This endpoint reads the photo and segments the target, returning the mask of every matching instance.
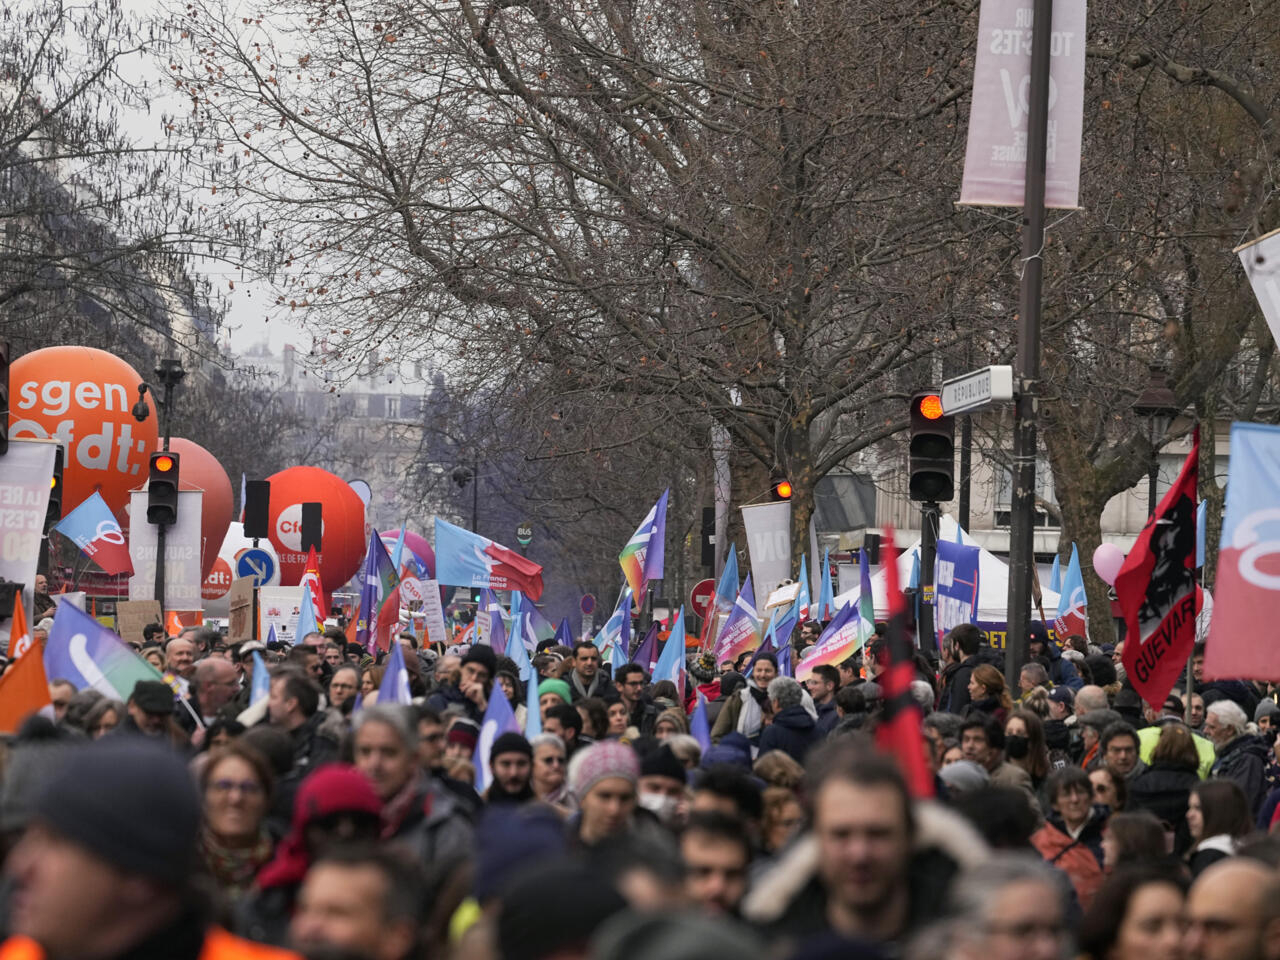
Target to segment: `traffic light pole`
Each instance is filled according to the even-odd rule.
[[[936,637],[934,625],[934,571],[936,563],[937,533],[940,514],[939,502],[929,501],[921,504],[920,591],[921,595],[917,620],[921,649],[936,649]]]
[[[1021,259],[1022,263],[1015,369],[1016,392],[1013,445],[1013,483],[1010,534],[1010,567],[1004,675],[1012,690],[1017,688],[1019,671],[1028,658],[1032,579],[1034,519],[1036,480],[1036,425],[1040,374],[1042,291],[1045,220],[1045,198],[1052,0],[1034,0],[1031,52],[1024,210]]]
[[[169,453],[171,436],[171,413],[174,388],[183,380],[185,373],[179,361],[173,358],[167,358],[160,361],[160,365],[156,369],[156,375],[165,389],[160,414],[162,418],[163,436],[163,450]],[[166,532],[168,526],[162,523],[157,525],[156,540],[157,546],[154,594],[163,618],[165,603]]]

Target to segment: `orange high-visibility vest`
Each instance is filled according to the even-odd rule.
[[[302,960],[299,955],[290,951],[257,943],[233,935],[217,927],[210,927],[206,934],[198,960]],[[0,943],[0,960],[46,960],[46,955],[42,947],[32,939],[15,935]]]

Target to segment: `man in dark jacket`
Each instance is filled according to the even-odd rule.
[[[824,737],[829,734],[840,718],[836,710],[835,695],[840,686],[840,674],[837,668],[829,665],[819,665],[813,668],[813,673],[805,685],[813,700],[817,713],[817,728],[820,736]]]
[[[595,697],[607,699],[614,693],[614,689],[608,678],[601,669],[601,657],[599,649],[590,641],[580,641],[574,645],[573,668],[564,678],[569,684],[572,700],[575,704],[584,699]]]
[[[1207,707],[1204,732],[1213,742],[1217,750],[1217,758],[1211,770],[1211,777],[1233,780],[1240,787],[1249,803],[1252,814],[1256,816],[1264,796],[1264,772],[1270,757],[1266,743],[1260,737],[1246,733],[1248,718],[1238,704],[1228,700],[1220,700]]]
[[[1049,639],[1047,630],[1043,622],[1033,621],[1029,628],[1029,648],[1031,659],[1043,658],[1048,661],[1049,677],[1054,686],[1065,686],[1076,692],[1083,687],[1084,683],[1073,663],[1062,657],[1060,647]]]
[[[615,680],[620,701],[628,711],[628,726],[635,727],[642,736],[652,736],[659,711],[656,705],[646,699],[643,692],[646,679],[645,670],[637,664],[629,663],[619,666]]]
[[[985,643],[985,634],[974,625],[965,623],[953,628],[944,639],[944,653],[951,662],[944,668],[942,677],[943,687],[938,709],[961,716],[970,701],[968,685],[974,668],[982,663],[991,663],[1003,670],[1003,660],[998,653]]]
[[[319,712],[320,691],[308,677],[295,668],[285,667],[279,669],[272,675],[268,700],[268,714],[270,723],[290,735],[294,749],[293,775],[299,780],[312,770],[337,758],[338,744],[320,728],[326,714]]]
[[[482,722],[493,680],[496,674],[496,655],[490,646],[479,644],[472,646],[461,659],[460,678],[457,684],[446,682],[442,684],[427,698],[426,705],[441,715],[450,705],[462,705],[466,716],[478,724]]]
[[[760,756],[772,750],[782,750],[799,763],[804,764],[806,754],[819,737],[816,725],[816,718],[803,704],[803,687],[791,677],[775,677],[768,685],[767,692],[773,711],[772,722],[762,731],[759,744]]]

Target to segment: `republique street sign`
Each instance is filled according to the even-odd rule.
[[[944,382],[942,387],[941,398],[943,414],[949,416],[954,414],[974,411],[995,403],[1014,400],[1012,367],[1008,365],[997,365],[981,368]]]

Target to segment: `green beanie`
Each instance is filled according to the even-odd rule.
[[[554,694],[560,697],[566,705],[572,703],[571,691],[568,683],[561,679],[553,678],[548,678],[541,681],[538,687],[539,700],[544,695],[548,693]]]

